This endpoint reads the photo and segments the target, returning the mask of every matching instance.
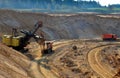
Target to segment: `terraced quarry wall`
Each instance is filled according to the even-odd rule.
[[[106,33],[113,33],[118,35],[119,37],[120,35],[120,19],[120,15],[109,15],[91,14],[84,13],[80,14],[50,14],[32,13],[22,12],[18,12],[7,10],[0,10],[0,32],[8,33],[12,30],[9,30],[13,27],[15,27],[19,29],[32,29],[32,27],[38,20],[42,20],[44,24],[44,27],[41,29],[44,33],[46,38],[49,39],[65,39],[82,38],[93,38],[100,37],[101,34]],[[40,30],[37,32],[40,33]]]

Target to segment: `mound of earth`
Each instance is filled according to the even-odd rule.
[[[41,27],[41,30],[44,32],[45,38],[50,39],[67,39],[84,38],[93,38],[100,37],[101,34],[106,33],[113,33],[118,35],[119,37],[120,35],[120,25],[119,27],[120,21],[120,15],[109,15],[91,14],[87,13],[79,14],[50,14],[46,13],[46,14],[39,13],[35,13],[19,12],[8,10],[0,10],[0,32],[5,33],[9,33],[11,32],[11,28],[14,27],[20,30],[20,29],[24,29],[28,30],[32,29],[32,28],[37,21],[39,20],[43,21],[44,25],[42,29]],[[39,29],[38,34],[40,33],[40,30]]]
[[[29,72],[30,60],[25,56],[19,52],[16,51],[11,48],[8,47],[3,45],[3,44],[0,43],[0,78],[31,78],[29,73],[27,72]]]
[[[101,54],[103,57],[102,61],[107,63],[113,68],[115,69],[113,70],[117,70],[120,66],[120,47],[119,49],[120,46],[119,45],[117,46],[108,47],[102,50]]]

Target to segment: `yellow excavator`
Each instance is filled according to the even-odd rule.
[[[44,50],[40,52],[49,51],[51,50],[48,50],[53,48],[46,48],[44,47],[45,45],[45,40],[43,36],[41,36],[43,35],[39,36],[35,34],[37,30],[41,27],[42,27],[42,21],[40,21],[36,23],[33,29],[33,30],[30,31],[24,30],[19,31],[25,35],[22,36],[17,34],[17,29],[13,28],[12,31],[12,35],[3,35],[2,38],[2,43],[15,49],[15,50],[22,51],[24,50],[24,46],[25,47],[29,44],[29,40],[32,38],[34,38],[36,41],[37,42],[39,43],[41,47],[43,47],[43,49],[41,50]]]

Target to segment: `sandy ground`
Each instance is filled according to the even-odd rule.
[[[31,78],[30,74],[28,73],[29,71],[30,60],[25,56],[19,52],[16,51],[11,48],[8,47],[0,43],[0,74],[1,78]]]
[[[30,51],[26,54],[24,55],[11,49],[7,47],[2,44],[0,44],[1,48],[0,59],[1,62],[0,67],[1,65],[0,73],[1,78],[7,77],[12,78],[14,77],[19,78],[61,78],[109,78],[113,78],[117,73],[119,69],[119,50],[120,52],[119,47],[120,43],[118,42],[104,42],[100,40],[62,40],[58,41],[55,41],[53,45],[54,47],[54,53],[45,55],[43,56],[39,55],[40,53],[40,48],[37,43],[34,42],[29,45]],[[25,55],[26,55],[29,54],[31,54],[32,58],[30,61]],[[5,51],[7,54],[6,56],[4,53]],[[119,76],[118,76],[114,78],[119,78]],[[8,50],[4,49],[6,48],[10,50]],[[113,56],[116,55],[117,55],[117,57]],[[9,69],[9,73],[7,72]],[[77,46],[76,47],[76,48],[73,47]],[[1,61],[4,60],[4,62]],[[15,59],[14,57],[15,54]],[[9,54],[9,58],[8,56]],[[3,70],[4,68],[4,72]]]
[[[120,30],[119,32],[120,27],[119,25],[120,19],[120,15],[112,15],[90,14],[73,14],[69,15],[63,14],[48,14],[34,13],[18,12],[7,10],[0,10],[0,35],[9,33],[10,34],[12,26],[13,27],[18,28],[18,30],[22,29],[29,30],[33,27],[35,23],[39,20],[43,21],[43,28],[42,28],[36,33],[40,34],[41,30],[44,34],[46,39],[52,40],[56,40],[53,45],[53,49],[54,51],[53,53],[42,56],[41,53],[41,49],[39,45],[37,43],[33,42],[29,45],[28,44],[29,50],[30,51],[24,54],[23,54],[17,51],[16,51],[10,47],[5,46],[4,44],[0,43],[0,78],[109,78],[107,77],[112,78],[112,77],[119,78],[120,76],[119,75],[115,76],[119,72],[120,68],[120,56],[119,41],[114,42],[98,40],[94,39],[101,36],[101,34],[108,33],[113,33],[118,35],[119,38],[120,34]],[[63,39],[65,40],[60,40]]]
[[[106,62],[101,61],[103,58],[101,54],[102,50],[103,50],[107,47],[112,47],[112,45],[114,46],[119,45],[119,42],[104,42],[100,40],[62,40],[60,41],[56,41],[54,44],[54,52],[53,54],[49,54],[44,56],[43,57],[36,60],[38,64],[38,67],[40,67],[37,71],[40,70],[39,73],[43,73],[41,74],[45,77],[43,78],[50,78],[48,77],[55,78],[107,78],[105,77],[113,78],[116,73],[118,72],[119,66],[117,66],[114,70],[113,67],[108,66],[111,65]],[[75,51],[73,48],[73,46],[76,46],[77,48]],[[113,51],[113,52],[110,53],[114,53],[114,49],[110,51]],[[107,52],[108,48],[105,52]],[[36,71],[36,69],[34,70]],[[107,56],[107,53],[106,54]],[[106,59],[107,61],[107,58]]]

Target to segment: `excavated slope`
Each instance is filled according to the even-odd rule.
[[[120,35],[120,25],[120,15],[109,15],[91,14],[86,13],[78,14],[52,14],[32,13],[22,12],[18,12],[7,10],[0,10],[0,32],[4,32],[5,33],[9,31],[11,27],[15,27],[19,29],[32,29],[32,27],[38,20],[42,20],[44,24],[44,27],[41,29],[44,33],[46,37],[46,38],[51,39],[65,39],[82,38],[93,38],[100,37],[101,34],[106,33],[113,33],[118,35],[119,37]]]
[[[0,78],[31,78],[29,72],[28,74],[29,70],[30,62],[28,58],[22,54],[14,50],[13,49],[3,45],[3,44],[0,43]]]

